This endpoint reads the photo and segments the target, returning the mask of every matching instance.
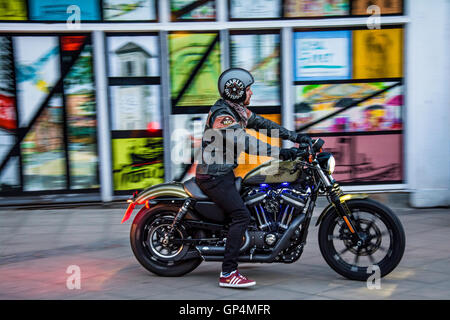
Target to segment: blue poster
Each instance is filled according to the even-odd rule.
[[[351,31],[343,30],[345,31],[324,31],[294,32],[294,62],[294,81],[329,80],[343,80],[351,78]]]
[[[29,0],[30,19],[36,21],[59,21],[63,22],[75,20],[80,21],[84,21],[101,20],[99,4],[99,1],[89,0]]]

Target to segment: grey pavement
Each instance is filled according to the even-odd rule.
[[[130,220],[120,225],[127,203],[97,204],[70,206],[63,205],[44,207],[0,207],[0,299],[90,299],[211,300],[215,299],[262,300],[293,299],[297,300],[350,299],[450,299],[450,212],[449,208],[415,209],[407,207],[406,195],[386,194],[375,194],[371,196],[388,205],[396,212],[403,224],[406,232],[406,250],[402,261],[392,273],[381,279],[381,289],[369,289],[366,283],[348,280],[333,271],[321,256],[317,239],[317,227],[311,226],[306,247],[300,260],[292,264],[240,264],[243,273],[256,280],[257,286],[242,290],[217,287],[220,263],[204,262],[194,271],[182,277],[172,278],[159,277],[142,268],[133,255],[129,242]],[[69,266],[78,266],[80,271],[80,288],[69,289],[67,284],[73,284]],[[313,224],[325,204],[322,200],[314,212]]]

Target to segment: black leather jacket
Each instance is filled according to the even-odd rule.
[[[242,151],[255,155],[260,155],[265,152],[263,155],[272,156],[278,158],[280,149],[265,143],[246,133],[245,128],[249,128],[257,130],[266,129],[265,134],[270,137],[273,129],[277,130],[278,137],[283,139],[295,141],[298,134],[283,127],[248,110],[247,111],[248,119],[246,127],[245,127],[239,114],[223,99],[219,99],[211,108],[207,119],[202,140],[202,155],[196,170],[196,175],[225,175],[238,166],[238,157]]]

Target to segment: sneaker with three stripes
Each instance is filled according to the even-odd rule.
[[[240,274],[238,270],[236,270],[228,274],[223,274],[225,273],[221,272],[219,282],[219,286],[223,287],[240,288],[249,287],[255,285],[256,283],[255,281],[251,280]]]

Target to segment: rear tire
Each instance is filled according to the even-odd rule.
[[[346,202],[353,216],[356,221],[366,233],[370,239],[367,247],[362,249],[354,244],[349,238],[349,232],[334,208],[325,216],[320,226],[319,233],[319,244],[321,253],[328,265],[339,274],[349,279],[354,280],[365,281],[372,275],[375,270],[372,266],[378,266],[380,276],[383,277],[393,271],[400,262],[403,256],[405,248],[405,234],[401,223],[397,216],[387,207],[375,201],[369,199],[357,200],[351,200]],[[366,264],[361,266],[359,264],[360,259],[364,259],[368,260]],[[377,261],[375,254],[382,257]],[[339,229],[336,236],[336,228]],[[341,245],[341,249],[337,248]],[[348,256],[352,257],[347,259]]]
[[[201,264],[202,258],[195,258],[186,260],[175,261],[169,257],[175,257],[179,254],[184,254],[185,250],[189,250],[189,246],[181,245],[179,251],[175,250],[174,255],[169,255],[166,259],[163,254],[159,254],[149,242],[149,234],[155,227],[158,218],[166,217],[173,219],[180,208],[176,206],[158,205],[150,209],[144,208],[138,213],[133,222],[130,233],[130,241],[133,252],[136,258],[143,267],[156,275],[170,277],[177,277],[191,272]],[[181,223],[181,227],[176,230],[179,236],[186,236],[187,234]]]

